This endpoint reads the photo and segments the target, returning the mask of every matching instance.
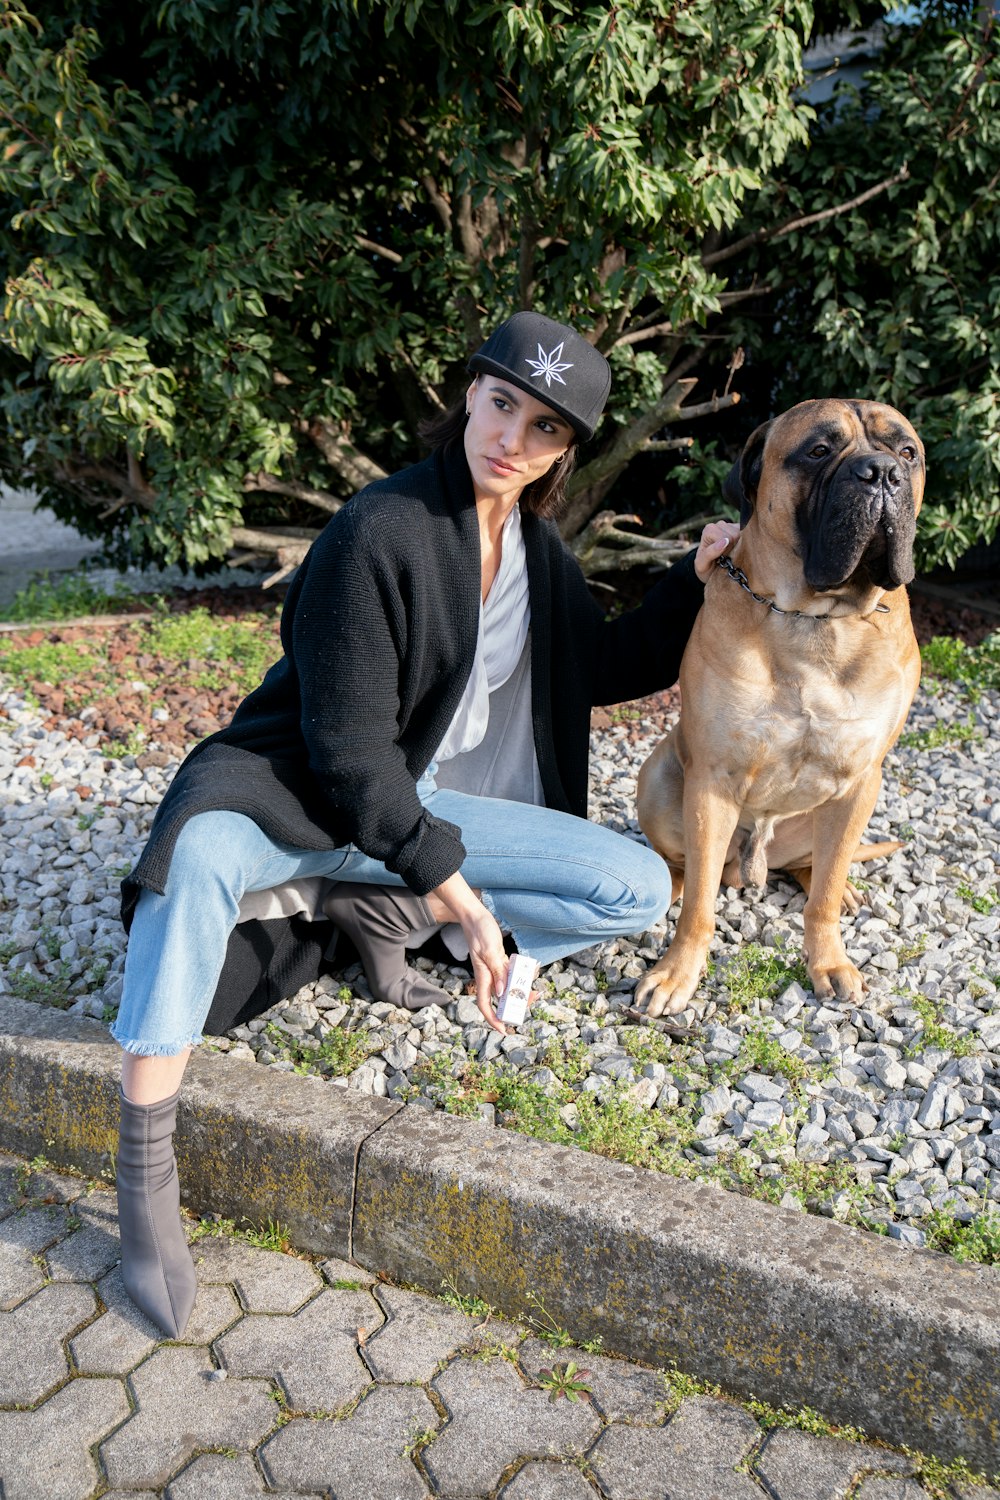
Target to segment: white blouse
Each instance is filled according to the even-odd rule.
[[[489,718],[489,694],[504,685],[514,672],[522,653],[530,623],[526,553],[519,506],[515,505],[505,521],[501,536],[501,559],[499,568],[485,601],[480,608],[476,652],[468,683],[448,729],[434,757],[440,764],[479,745],[485,736]]]

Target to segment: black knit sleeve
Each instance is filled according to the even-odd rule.
[[[675,682],[681,669],[681,659],[706,590],[694,569],[693,549],[656,581],[638,608],[609,619],[591,593],[576,558],[563,547],[561,566],[568,612],[578,634],[573,643],[574,656],[588,682],[591,707],[603,703],[619,703],[662,690]],[[553,599],[553,615],[558,615],[558,606]],[[558,619],[553,618],[553,625],[558,632]]]
[[[611,704],[645,696],[672,686],[678,679],[681,659],[704,596],[704,587],[694,571],[694,549],[663,574],[645,596],[640,606],[610,620],[591,598],[592,660],[591,688],[593,705]]]
[[[311,552],[296,603],[289,642],[299,683],[302,731],[310,770],[338,825],[358,848],[401,876],[418,895],[433,889],[459,868],[466,854],[458,828],[424,810],[398,740],[400,666],[407,647],[407,624],[398,575],[391,561],[398,538],[387,538],[382,546],[364,506],[355,501],[324,531]]]

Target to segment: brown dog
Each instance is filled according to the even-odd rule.
[[[841,904],[855,896],[846,882],[851,861],[893,851],[899,844],[858,847],[879,792],[883,760],[902,728],[919,679],[920,663],[904,586],[913,576],[912,548],[924,482],[924,449],[910,424],[894,408],[874,402],[829,399],[803,402],[753,432],[726,485],[727,498],[740,500],[742,529],[729,558],[720,559],[683,658],[680,676],[682,707],[679,723],[646,761],[637,780],[639,825],[672,869],[675,899],[684,894],[674,942],[636,989],[636,1001],[654,1016],[683,1009],[699,985],[714,927],[714,903],[720,884],[763,886],[768,869],[784,869],[798,878],[808,893],[804,914],[806,960],[816,996],[859,1001],[866,984],[845,952],[840,929]]]

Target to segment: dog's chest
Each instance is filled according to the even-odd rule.
[[[880,761],[898,712],[891,693],[878,696],[861,695],[830,678],[816,676],[807,681],[775,683],[768,694],[753,701],[737,701],[731,727],[735,768],[741,764],[748,774],[744,787],[744,805],[758,814],[802,812],[845,793],[862,769]]]

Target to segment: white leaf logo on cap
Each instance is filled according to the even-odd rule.
[[[533,378],[544,378],[547,388],[553,380],[565,385],[561,372],[573,367],[572,363],[560,362],[565,344],[562,342],[549,353],[545,352],[539,342],[538,347],[538,360],[526,356],[525,362],[532,366],[531,374]]]

